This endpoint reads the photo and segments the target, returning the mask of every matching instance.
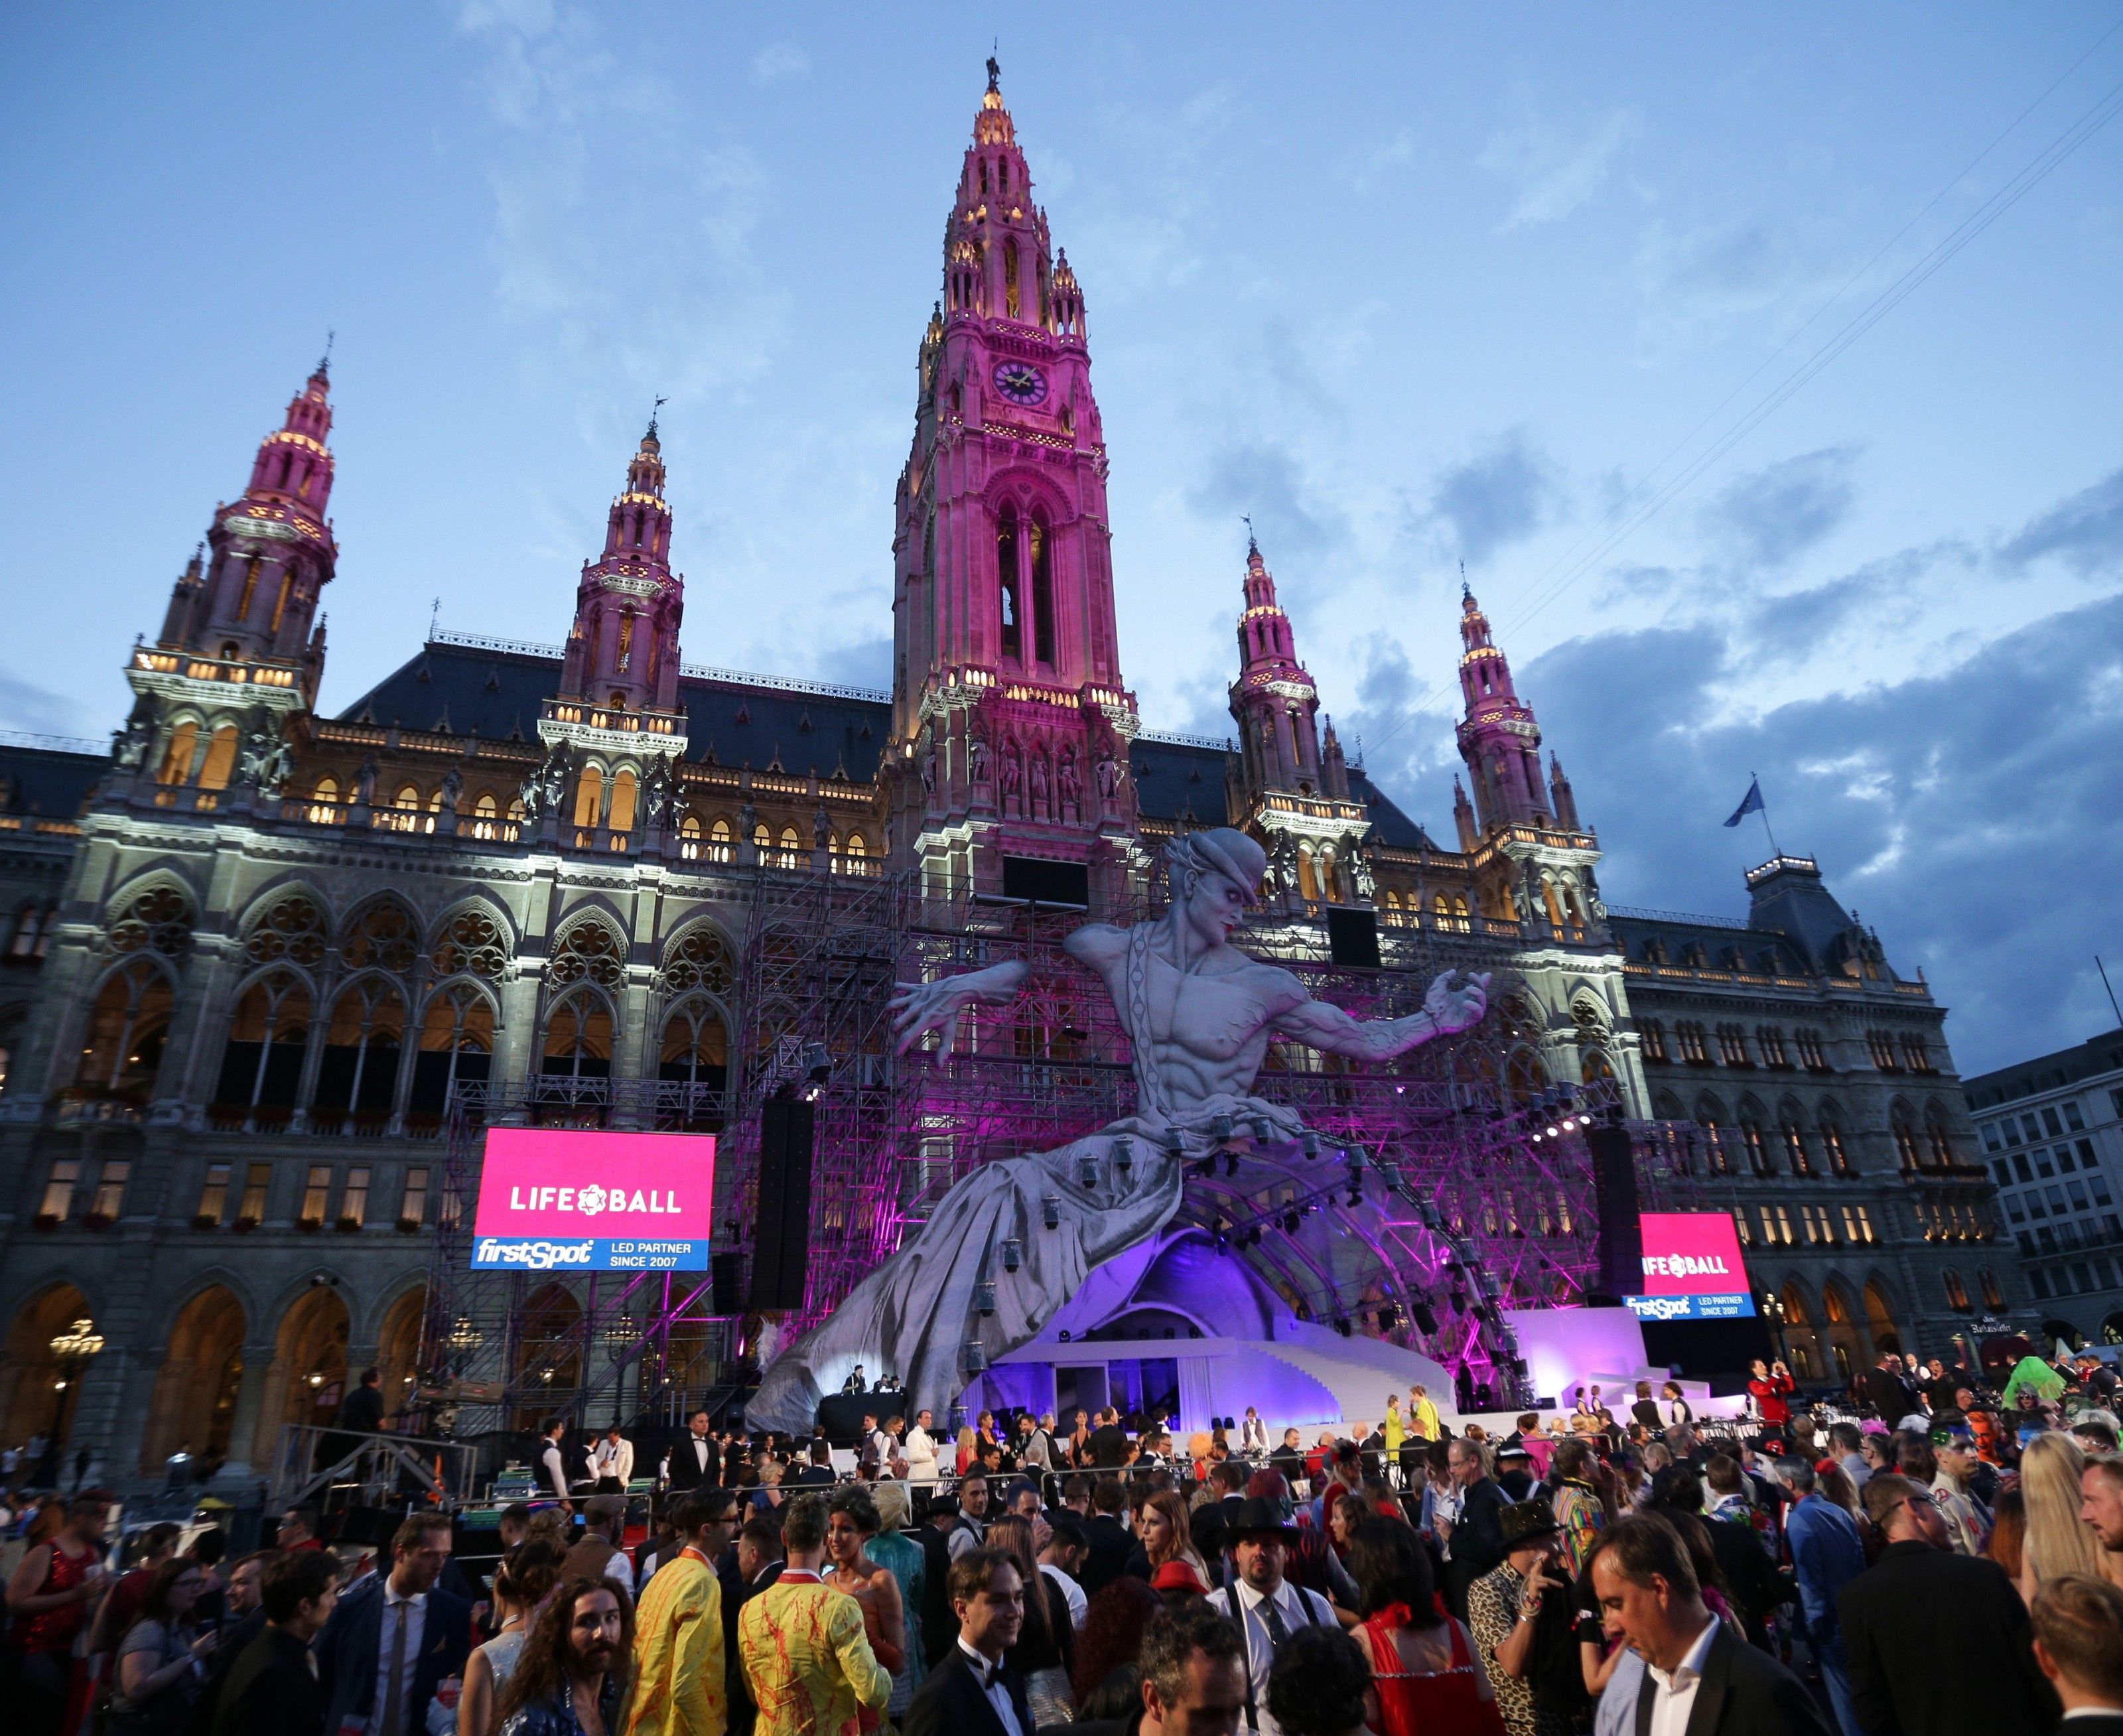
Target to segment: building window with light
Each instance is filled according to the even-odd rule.
[[[237,1228],[254,1228],[263,1221],[267,1207],[272,1166],[266,1163],[255,1163],[249,1165],[237,1218]]]
[[[332,1173],[330,1165],[313,1165],[309,1167],[298,1222],[301,1228],[312,1230],[321,1228],[325,1221],[328,1208]]]
[[[1752,1065],[1747,1049],[1743,1028],[1736,1024],[1723,1024],[1718,1027],[1717,1035],[1722,1061],[1727,1066],[1746,1067]]]
[[[338,1228],[344,1231],[358,1231],[365,1221],[368,1192],[372,1172],[368,1165],[358,1165],[349,1167],[336,1219]]]
[[[400,1230],[410,1233],[424,1227],[426,1222],[430,1170],[426,1167],[413,1167],[406,1169],[397,1221]]]
[[[232,1166],[223,1161],[207,1164],[202,1190],[194,1221],[197,1228],[218,1227],[225,1217]]]
[[[1663,1063],[1668,1060],[1666,1032],[1661,1023],[1656,1020],[1646,1020],[1639,1025],[1640,1044],[1643,1058],[1647,1061]]]
[[[1787,1067],[1790,1065],[1783,1034],[1778,1027],[1766,1026],[1757,1028],[1756,1038],[1764,1065],[1779,1069]]]
[[[1875,1067],[1882,1072],[1894,1072],[1900,1070],[1891,1036],[1888,1032],[1875,1029],[1868,1032],[1866,1039],[1870,1056]]]
[[[1709,1059],[1707,1046],[1705,1028],[1699,1023],[1690,1020],[1676,1023],[1675,1034],[1683,1060],[1690,1063],[1706,1064]]]
[[[40,1222],[56,1224],[64,1222],[71,1210],[73,1197],[80,1174],[80,1163],[74,1159],[56,1159],[52,1164],[38,1215]]]
[[[1822,1035],[1816,1030],[1802,1028],[1795,1032],[1795,1041],[1801,1065],[1810,1070],[1829,1071]]]

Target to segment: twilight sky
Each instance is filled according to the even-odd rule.
[[[2074,0],[2037,8],[1652,8],[1077,7],[1007,15],[1003,85],[1051,222],[1082,282],[1107,439],[1125,666],[1151,727],[1221,732],[1249,511],[1329,708],[1379,778],[1448,839],[1457,563],[1466,568],[1608,853],[1601,881],[1616,903],[1736,914],[1762,833],[1719,827],[1757,770],[1784,848],[1817,852],[1834,887],[1956,1010],[1948,1032],[1965,1073],[2019,1059],[2114,1024],[2091,956],[2123,949],[2123,13]],[[0,642],[0,728],[101,736],[124,713],[123,657],[334,328],[337,537],[326,704],[342,706],[415,649],[438,597],[443,626],[556,643],[651,398],[660,392],[692,662],[877,683],[888,675],[891,491],[911,433],[917,341],[940,280],[940,232],[999,18],[993,7],[715,7],[466,0],[456,5],[10,7],[0,24],[0,552],[12,629]]]

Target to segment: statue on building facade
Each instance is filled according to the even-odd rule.
[[[1137,1112],[1063,1149],[987,1163],[952,1186],[916,1238],[866,1277],[833,1313],[776,1359],[747,1412],[748,1427],[808,1434],[821,1397],[837,1392],[856,1363],[901,1371],[908,1387],[907,1407],[946,1412],[968,1383],[966,1350],[977,1345],[987,1363],[1032,1340],[1096,1266],[1161,1230],[1180,1206],[1184,1166],[1248,1134],[1287,1146],[1305,1131],[1295,1112],[1249,1095],[1271,1041],[1292,1041],[1357,1059],[1381,1060],[1477,1023],[1486,1011],[1488,976],[1438,976],[1419,1014],[1365,1023],[1311,996],[1295,974],[1241,954],[1229,942],[1267,867],[1262,848],[1243,832],[1221,828],[1185,835],[1166,846],[1173,896],[1159,917],[1125,929],[1090,923],[1066,938],[1066,950],[1102,979],[1130,1044],[1138,1093]],[[1028,975],[1026,963],[1018,961],[902,987],[893,1004],[902,1052],[930,1031],[941,1031],[939,1060],[948,1055],[967,1008],[1010,1004]],[[1016,1270],[1007,1270],[996,1252],[1006,1238],[1022,1246]]]

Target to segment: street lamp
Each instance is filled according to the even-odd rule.
[[[68,1389],[75,1386],[90,1360],[103,1350],[105,1340],[94,1331],[91,1318],[77,1318],[68,1330],[53,1336],[49,1345],[59,1369],[59,1377],[54,1386],[57,1397],[53,1428],[53,1441],[55,1452],[63,1439]]]
[[[1786,1310],[1779,1292],[1768,1289],[1759,1298],[1760,1313],[1770,1323],[1775,1336],[1779,1359],[1789,1365],[1789,1352],[1785,1334]]]

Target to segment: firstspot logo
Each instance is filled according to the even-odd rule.
[[[561,1266],[588,1266],[591,1264],[592,1241],[557,1242],[541,1240],[511,1241],[488,1236],[478,1238],[476,1263],[480,1266],[518,1266],[534,1270],[548,1270]]]

